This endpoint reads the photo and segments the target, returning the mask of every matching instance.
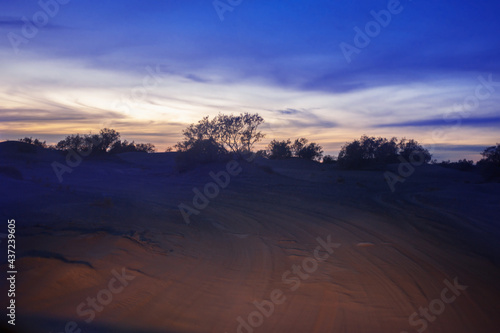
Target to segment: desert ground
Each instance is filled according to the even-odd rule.
[[[69,166],[62,152],[46,150],[26,151],[20,143],[0,142],[1,216],[16,221],[16,262],[18,271],[16,289],[16,328],[20,332],[223,332],[317,332],[393,333],[408,332],[499,332],[500,266],[499,225],[500,183],[485,183],[478,174],[447,169],[434,165],[422,165],[392,192],[380,170],[354,171],[338,170],[335,166],[297,159],[275,161],[258,158],[252,161],[211,163],[180,173],[175,167],[175,153],[130,153],[101,157],[83,157]],[[179,208],[181,204],[194,209],[195,188],[203,192],[208,183],[217,184],[211,177],[229,169],[233,172],[226,186],[210,187],[216,194],[186,221]],[[52,167],[54,161],[72,169],[59,180]],[[0,243],[2,249],[0,270],[7,272],[6,240]],[[8,285],[3,278],[0,291],[5,295]]]

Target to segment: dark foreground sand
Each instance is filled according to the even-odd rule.
[[[59,182],[51,167],[53,161],[64,163],[64,158],[53,152],[19,153],[6,144],[0,144],[0,165],[16,167],[20,174],[4,168],[0,176],[2,191],[0,211],[4,219],[15,218],[17,227],[17,328],[27,332],[125,332],[354,332],[362,333],[391,332],[499,332],[500,262],[499,240],[500,184],[482,183],[478,175],[423,165],[392,194],[379,171],[346,172],[303,161],[259,161],[252,164],[240,163],[241,172],[231,177],[229,184],[186,224],[178,208],[181,202],[193,208],[193,187],[202,188],[212,180],[209,173],[226,169],[226,163],[213,164],[180,174],[174,170],[172,154],[128,154],[106,159],[86,158]],[[3,249],[1,272],[8,270]],[[2,296],[7,285],[2,281]]]

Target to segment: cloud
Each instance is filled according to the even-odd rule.
[[[124,118],[123,114],[111,111],[99,112],[100,113],[69,109],[50,110],[22,108],[6,109],[0,108],[0,122],[31,122],[36,123],[53,122],[51,123],[63,122],[74,123],[75,121],[82,122],[93,121],[101,119],[111,119]]]
[[[207,83],[211,82],[211,80],[202,78],[196,75],[192,74],[187,74],[189,75],[185,75],[184,77],[192,81],[200,83]]]
[[[500,116],[484,117],[461,118],[457,115],[456,117],[451,117],[447,120],[442,118],[438,119],[430,119],[411,121],[400,122],[384,124],[380,124],[375,126],[380,128],[387,127],[426,127],[449,126],[456,126],[485,127],[498,127],[500,124]]]
[[[297,114],[301,112],[299,111],[294,109],[288,108],[289,109],[281,110],[276,111],[282,114],[288,115]]]
[[[444,144],[435,144],[432,149],[438,152],[444,151],[463,152],[471,152],[478,153],[484,151],[484,149],[488,147],[484,145],[470,145],[462,144],[464,145]]]
[[[305,129],[310,128],[331,128],[338,127],[337,123],[317,114],[313,112],[315,109],[300,109],[288,108],[281,110],[277,110],[273,111],[282,115],[288,116],[285,118],[278,118],[278,123],[273,125],[275,129],[280,128],[301,128]]]

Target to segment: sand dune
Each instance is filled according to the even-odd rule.
[[[7,193],[0,206],[3,216],[16,219],[18,237],[18,324],[28,331],[64,332],[66,323],[74,321],[83,332],[415,332],[498,332],[498,311],[500,264],[498,214],[500,210],[500,186],[485,183],[476,175],[424,165],[394,193],[389,190],[380,171],[343,171],[304,161],[259,161],[241,164],[243,170],[197,215],[192,215],[188,226],[177,208],[181,202],[192,206],[193,187],[202,188],[211,180],[209,173],[225,170],[225,163],[207,165],[181,174],[175,171],[172,154],[129,154],[106,160],[86,159],[59,183],[50,166],[53,160],[64,162],[64,157],[51,152],[19,153],[3,147],[0,151],[2,165],[14,167],[22,174],[21,179],[5,172],[0,174],[3,189]],[[87,302],[88,297],[104,300],[100,311],[94,310]],[[410,316],[421,308],[430,308],[427,320],[425,315]],[[453,290],[449,284],[468,286]]]

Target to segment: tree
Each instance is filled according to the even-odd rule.
[[[401,157],[404,161],[423,163],[428,163],[431,159],[431,154],[422,146],[416,141],[412,139],[408,140],[404,138],[398,143],[397,138],[394,137],[389,140],[385,138],[380,138],[370,137],[363,135],[360,139],[344,145],[339,153],[338,160],[340,166],[348,169],[352,169],[375,165],[384,165],[398,162]]]
[[[137,152],[154,153],[156,150],[155,146],[153,144],[149,143],[139,143],[137,144],[136,145],[136,150]]]
[[[240,155],[245,152],[250,152],[254,144],[259,141],[264,137],[264,134],[258,131],[258,126],[264,122],[263,118],[257,114],[253,114],[245,113],[238,116],[228,115],[223,115],[219,114],[216,118],[218,133],[218,137],[221,143],[227,147],[234,153]]]
[[[48,148],[48,146],[44,140],[42,143],[42,141],[36,138],[34,139],[31,137],[26,137],[18,140],[21,142],[27,143],[38,147],[44,148]]]
[[[496,143],[498,144],[495,146],[491,146],[485,149],[481,154],[483,156],[483,160],[486,162],[493,163],[500,166],[500,144]]]
[[[231,152],[239,156],[246,152],[250,152],[256,142],[260,141],[265,136],[257,128],[264,122],[263,118],[257,114],[243,113],[237,116],[220,114],[212,119],[207,116],[203,118],[196,124],[189,125],[183,132],[184,140],[178,143],[175,147],[180,151],[186,151],[192,148],[201,141],[208,140],[213,144],[217,144],[224,152]]]
[[[304,159],[313,160],[320,160],[322,156],[323,152],[322,147],[315,143],[308,143],[308,140],[304,138],[299,138],[301,139],[296,139],[292,147],[292,151],[294,156]]]
[[[105,128],[100,130],[99,134],[88,134],[82,135],[78,134],[74,135],[70,135],[56,144],[56,149],[63,150],[72,150],[80,152],[87,152],[94,155],[98,154],[130,152],[146,152],[150,153],[155,151],[155,147],[151,143],[137,144],[133,142],[129,143],[127,140],[121,141],[120,138],[120,133],[112,129]]]
[[[292,157],[292,151],[291,140],[289,139],[281,141],[279,141],[274,139],[269,143],[268,147],[269,153],[269,158],[272,159],[283,159]]]
[[[220,130],[217,123],[216,119],[209,120],[209,116],[205,116],[196,124],[190,124],[182,133],[184,137],[184,141],[177,143],[176,148],[180,151],[186,151],[192,148],[197,142],[205,140],[210,140],[217,141],[219,134],[218,134]]]
[[[399,150],[399,155],[407,161],[413,161],[427,163],[431,160],[431,155],[427,149],[426,149],[416,141],[412,139],[408,140],[406,138],[402,138],[398,146]]]
[[[64,139],[58,142],[56,146],[56,149],[63,150],[71,150],[78,151],[85,150],[86,144],[85,136],[82,136],[78,134],[74,135],[70,135],[68,136]]]
[[[119,141],[120,137],[120,133],[112,129],[105,128],[100,130],[101,143],[100,147],[103,152],[107,152],[112,146],[115,142]]]
[[[339,165],[343,168],[350,169],[359,168],[365,166],[367,163],[368,159],[365,158],[365,154],[364,149],[360,141],[354,140],[353,142],[345,144],[342,148],[338,156],[338,161]]]
[[[389,140],[385,138],[378,138],[376,141],[376,149],[374,153],[374,158],[377,163],[387,164],[394,163],[398,163],[398,146],[397,139],[398,138],[394,137]]]

